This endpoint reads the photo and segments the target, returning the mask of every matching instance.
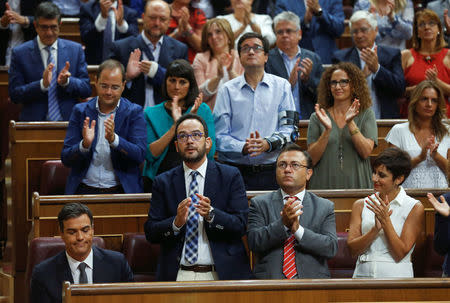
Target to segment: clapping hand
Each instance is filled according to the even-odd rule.
[[[199,108],[203,101],[203,94],[201,91],[195,100],[194,103],[194,104],[191,110],[192,115],[193,114],[197,114],[197,112]]]
[[[432,205],[435,210],[440,214],[445,217],[449,217],[450,215],[450,207],[448,203],[447,203],[445,199],[442,195],[439,197],[440,201],[437,200],[432,193],[427,193],[427,197],[429,201]]]
[[[140,48],[139,50],[138,48],[133,50],[130,54],[127,66],[126,72],[126,76],[127,80],[131,80],[135,78],[140,75],[141,71],[140,64],[139,66],[141,54]]]
[[[171,107],[172,119],[173,117],[174,123],[182,116],[182,109],[178,102],[179,101],[179,97],[178,96],[174,96],[172,100]]]
[[[60,85],[64,85],[66,84],[68,80],[71,75],[71,74],[69,71],[70,65],[69,61],[66,61],[65,66],[60,72],[57,79],[57,83]]]
[[[49,87],[53,77],[53,69],[55,65],[52,63],[50,63],[46,68],[43,73],[43,85],[46,89],[47,88]]]
[[[117,8],[113,7],[112,8],[115,14],[116,22],[119,26],[121,26],[124,20],[124,10],[122,0],[118,0],[118,3]]]
[[[379,65],[377,53],[377,48],[376,46],[373,50],[369,48],[363,48],[361,51],[361,58],[366,64],[371,73],[375,74],[377,72]]]
[[[437,78],[438,72],[436,65],[434,65],[433,68],[430,68],[426,69],[425,74],[425,76],[427,80],[436,81],[438,77]]]
[[[253,132],[255,133],[250,133],[250,137],[246,139],[246,142],[243,148],[243,151],[244,155],[249,154],[250,154],[251,157],[255,157],[261,154],[269,149],[269,145],[267,141],[263,137],[262,139],[258,131]]]
[[[114,114],[112,114],[105,120],[104,124],[105,132],[105,137],[107,141],[111,144],[114,142],[115,138],[115,132],[114,134],[115,127],[114,118]]]
[[[323,108],[320,108],[320,105],[316,103],[315,106],[315,112],[318,118],[321,123],[326,129],[327,130],[331,130],[332,128],[332,124],[331,120]]]
[[[375,195],[375,199],[371,196],[369,196],[365,203],[366,203],[368,209],[372,211],[374,213],[375,217],[375,224],[378,231],[390,221],[390,217],[393,211],[389,209],[389,203],[387,195],[386,195],[384,200],[380,198],[380,197],[377,192]]]
[[[92,144],[93,141],[95,136],[95,130],[96,122],[94,119],[90,124],[90,118],[86,117],[83,124],[82,137],[83,137],[82,144],[84,148],[89,149]]]
[[[355,98],[354,101],[347,111],[345,117],[345,121],[347,124],[351,122],[359,113],[360,103],[359,99]]]

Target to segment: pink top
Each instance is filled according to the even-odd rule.
[[[218,90],[222,84],[229,80],[229,79],[226,75],[221,79],[226,81],[221,81],[216,91],[210,93],[207,88],[207,80],[211,79],[217,76],[217,69],[218,63],[217,59],[211,57],[210,51],[205,51],[207,52],[197,53],[197,54],[192,65],[194,69],[195,77],[200,90],[203,94],[203,101],[210,106],[211,110],[214,110],[215,101]],[[240,62],[239,56],[237,51],[233,49],[230,53],[234,54],[234,59],[232,67],[233,71],[238,75],[240,75],[244,72],[244,68],[242,66]]]

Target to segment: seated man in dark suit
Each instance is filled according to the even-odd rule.
[[[139,36],[131,37],[115,42],[112,47],[112,51],[110,57],[119,61],[127,68],[127,78],[128,84],[124,95],[129,99],[145,108],[151,106],[161,103],[163,100],[161,92],[161,88],[167,66],[175,59],[187,59],[187,55],[188,49],[186,45],[166,35],[170,19],[170,7],[166,2],[159,0],[146,2],[145,10],[142,15],[143,23],[143,31]]]
[[[266,72],[282,77],[289,81],[291,85],[296,111],[299,112],[300,119],[308,119],[314,110],[314,106],[317,99],[317,89],[323,69],[320,57],[316,53],[298,46],[302,38],[302,31],[300,27],[300,18],[292,12],[286,11],[277,15],[274,19],[274,29],[276,36],[276,47],[269,52],[269,57],[265,67]]]
[[[148,241],[161,244],[161,250],[157,272],[157,280],[166,281],[250,279],[249,261],[241,238],[245,234],[248,210],[248,204],[243,180],[237,168],[207,160],[206,154],[212,144],[205,121],[199,116],[192,114],[185,114],[177,121],[175,129],[177,150],[183,160],[183,164],[157,176],[154,180],[151,204],[147,221],[144,227],[146,236]]]
[[[366,77],[367,83],[371,92],[372,102],[372,108],[377,119],[392,119],[399,118],[399,108],[397,102],[397,98],[402,97],[405,89],[405,83],[403,71],[401,63],[401,55],[399,50],[394,48],[375,44],[375,40],[378,30],[376,17],[372,14],[366,11],[355,11],[350,19],[350,29],[355,47],[336,51],[333,56],[332,61],[335,63],[343,61],[352,63],[361,68]]]
[[[92,94],[83,50],[80,44],[70,41],[58,38],[61,24],[60,12],[57,6],[50,2],[43,2],[36,7],[34,25],[38,35],[34,40],[23,43],[12,50],[11,61],[9,72],[9,95],[13,103],[23,104],[19,120],[28,121],[68,121],[73,107],[80,98],[87,98]]]
[[[330,201],[319,197],[312,193],[306,191],[306,184],[313,172],[311,157],[296,144],[291,144],[282,149],[277,160],[276,176],[280,189],[270,193],[254,197],[251,201],[248,225],[248,240],[249,246],[256,256],[256,263],[254,269],[255,276],[260,279],[329,278],[330,274],[328,269],[327,260],[335,256],[338,248],[334,209],[334,204]]]
[[[144,160],[146,152],[146,124],[141,107],[120,96],[125,88],[125,70],[119,61],[109,59],[100,65],[97,72],[96,89],[98,96],[87,102],[76,105],[71,115],[61,156],[62,161],[65,166],[71,167],[71,171],[66,184],[65,194],[142,193],[142,183],[140,165]]]
[[[85,205],[78,203],[68,203],[61,210],[58,215],[58,221],[62,238],[66,247],[64,251],[46,260],[35,266],[33,270],[31,281],[31,303],[57,303],[62,302],[62,285],[65,280],[75,284],[90,283],[134,282],[133,274],[124,256],[118,252],[107,250],[92,246],[94,231],[93,217],[91,211]]]
[[[134,9],[122,4],[122,0],[96,0],[81,4],[80,10],[80,31],[81,39],[85,46],[86,58],[88,64],[96,65],[108,59],[110,49],[113,42],[124,38],[138,34],[138,26],[137,22],[138,14]]]

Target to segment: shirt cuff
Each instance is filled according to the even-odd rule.
[[[376,72],[373,74],[372,79],[376,79],[375,78],[379,71],[381,66],[382,65],[378,64],[378,68]]]
[[[217,88],[216,90],[212,92],[208,89],[208,84],[209,86],[210,79],[207,79],[200,87],[200,89],[204,91],[205,92],[205,96],[208,97],[209,97],[217,93]]]
[[[119,143],[119,137],[115,132],[114,135],[115,133],[115,138],[113,142],[111,143],[110,144],[111,147],[116,148],[118,147]]]
[[[122,24],[120,27],[117,23],[117,28],[120,33],[126,33],[128,30],[129,26],[126,20],[124,19]]]
[[[175,220],[175,218],[172,224],[172,227],[175,235],[179,234],[179,233],[181,229],[181,228],[176,227],[175,222],[174,224]]]
[[[83,147],[83,143],[82,145],[83,140],[81,140],[79,144],[79,146],[80,152],[85,153],[89,152],[90,150],[90,148],[87,149]]]
[[[9,29],[9,25],[11,24],[9,24],[5,27],[2,26],[0,22],[0,29]]]
[[[99,13],[96,19],[94,24],[98,32],[104,31],[106,27],[107,22],[107,18],[103,18],[101,14],[102,13]]]
[[[66,83],[62,85],[60,85],[61,87],[65,87],[69,85],[70,81],[70,77],[68,78]]]
[[[300,242],[304,234],[304,228],[300,225],[298,229],[295,233],[294,236],[298,242]]]
[[[49,88],[50,87],[45,88],[47,87],[44,87],[43,83],[43,79],[41,79],[40,82],[40,87],[42,92],[47,92]]]
[[[159,66],[157,62],[153,61],[151,61],[151,65],[149,71],[147,75],[148,77],[153,78],[156,74],[158,69],[158,65]]]

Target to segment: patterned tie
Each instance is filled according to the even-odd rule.
[[[49,86],[48,91],[48,112],[47,116],[48,120],[53,121],[63,121],[60,111],[57,96],[57,77],[58,77],[56,64],[55,63],[55,59],[52,53],[53,46],[46,46],[45,49],[48,53],[47,66],[51,63],[55,64],[52,71],[52,79]]]
[[[79,264],[78,268],[80,272],[79,283],[80,284],[87,284],[88,282],[87,275],[85,269],[87,265],[87,264],[83,262]]]
[[[187,221],[186,226],[185,249],[185,259],[189,264],[193,264],[197,262],[198,256],[198,223],[199,215],[196,210],[194,206],[198,201],[198,199],[195,193],[198,193],[198,183],[196,177],[200,173],[196,171],[192,171],[190,175],[192,176],[192,180],[189,187],[189,196],[192,201],[189,208],[189,212]]]
[[[284,243],[284,253],[283,270],[283,274],[287,277],[285,278],[291,279],[297,275],[297,271],[295,261],[295,254],[294,245],[296,240],[294,236],[295,235],[292,235],[286,239]],[[287,197],[289,198],[293,198],[297,199],[297,197]]]
[[[106,27],[104,30],[103,37],[103,61],[107,59],[108,59],[109,52],[112,44],[113,43],[112,32],[112,23],[111,18],[114,17],[114,16],[109,13],[108,12]]]

